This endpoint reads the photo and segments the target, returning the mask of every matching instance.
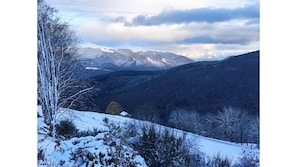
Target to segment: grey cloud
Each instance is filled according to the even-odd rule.
[[[222,37],[213,37],[209,36],[205,35],[207,36],[199,36],[195,37],[187,38],[181,41],[179,41],[179,43],[188,44],[196,43],[207,44],[207,43],[210,44],[243,44],[243,45],[248,43],[254,40],[243,36],[241,37],[228,37],[230,38]]]
[[[258,18],[254,19],[252,19],[247,22],[246,25],[259,25],[260,23],[260,19]]]
[[[247,6],[239,8],[229,9],[221,8],[215,9],[207,8],[203,8],[187,10],[173,10],[161,12],[160,14],[153,16],[150,17],[142,15],[139,15],[133,19],[132,23],[128,23],[131,25],[151,25],[170,24],[174,24],[194,22],[206,22],[210,23],[226,21],[234,19],[259,19],[260,12],[259,9],[259,5],[257,4],[258,5]]]

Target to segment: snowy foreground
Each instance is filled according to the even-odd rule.
[[[75,163],[79,166],[84,160],[79,157],[73,158],[73,153],[82,147],[90,149],[98,155],[101,151],[102,155],[102,159],[110,159],[112,151],[111,147],[104,143],[104,133],[101,133],[95,136],[89,136],[77,138],[72,138],[68,140],[61,141],[60,146],[57,150],[57,148],[53,138],[46,137],[42,133],[42,129],[45,125],[42,118],[38,118],[38,149],[46,150],[43,155],[47,160],[48,165],[38,161],[38,166],[56,166],[52,164],[58,164],[63,161],[63,166],[70,166]],[[212,157],[218,155],[218,154],[223,157],[229,157],[232,161],[232,163],[236,163],[243,154],[243,152],[249,152],[259,157],[259,150],[252,145],[243,145],[221,140],[206,137],[167,127],[160,125],[156,125],[161,129],[167,128],[172,131],[177,135],[181,135],[185,133],[188,140],[191,142],[192,146],[191,151],[194,152],[198,150],[207,156]],[[66,109],[65,110],[59,119],[64,120],[68,118],[72,118],[73,122],[80,131],[85,131],[89,130],[91,131],[95,128],[102,131],[107,130],[107,128],[104,124],[103,119],[107,118],[111,122],[118,125],[126,125],[130,123],[137,125],[152,124],[152,123],[119,116],[92,112],[84,112]],[[125,154],[123,157],[131,160],[134,162],[133,166],[146,166],[144,159],[139,155],[129,146],[120,146],[125,150]],[[38,105],[38,111],[41,115],[41,109]],[[85,149],[80,151],[86,151]]]

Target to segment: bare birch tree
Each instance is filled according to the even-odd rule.
[[[245,127],[244,123],[247,117],[247,115],[242,111],[241,110],[230,107],[226,108],[227,107],[223,108],[223,111],[220,111],[216,117],[216,123],[217,121],[219,131],[223,134],[221,134],[222,139],[224,139],[230,141],[242,141],[242,139],[240,139],[243,134],[243,128]]]
[[[255,116],[249,118],[250,121],[248,121],[247,126],[248,128],[246,130],[247,142],[249,142],[259,144],[260,127],[260,122],[259,117]]]
[[[203,128],[203,132],[202,134],[208,137],[217,137],[218,132],[217,127],[216,115],[212,113],[206,113],[208,114],[204,115],[203,119],[203,123],[204,127]]]
[[[73,81],[70,65],[71,59],[75,51],[73,50],[76,38],[71,30],[69,30],[69,25],[60,21],[58,17],[54,16],[55,10],[42,2],[43,1],[38,1],[38,42],[38,62],[37,66],[38,70],[38,100],[42,108],[45,123],[50,126],[50,135],[55,137],[56,133],[55,126],[60,115],[63,111],[61,109],[62,107],[66,108],[71,106],[77,100],[78,100],[81,94],[91,89],[92,88],[88,88],[80,90],[74,89],[77,92],[68,91],[76,87],[74,79]]]
[[[176,109],[171,112],[169,118],[168,123],[172,125],[176,128],[188,131],[193,132],[197,134],[201,134],[202,127],[201,120],[202,118],[199,113],[195,111],[191,111],[183,109]]]

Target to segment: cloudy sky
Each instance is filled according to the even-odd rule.
[[[134,50],[150,50],[172,52],[186,56],[195,60],[223,58],[224,57],[257,50],[259,49],[260,25],[260,16],[259,0],[202,0],[200,1],[194,0],[95,0],[46,0],[47,3],[56,8],[64,19],[70,22],[80,38],[82,39],[83,43],[92,44],[116,48],[128,48]]]

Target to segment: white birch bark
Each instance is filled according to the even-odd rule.
[[[67,71],[67,68],[63,68],[64,62],[65,64],[64,55],[63,43],[60,43],[61,46],[55,46],[61,49],[55,49],[51,40],[52,38],[51,30],[48,26],[47,20],[43,20],[41,16],[43,14],[38,14],[38,60],[37,64],[38,72],[38,99],[41,104],[45,123],[50,126],[51,136],[56,136],[55,124],[56,126],[59,116],[65,111],[60,108],[66,106],[64,105],[69,104],[68,107],[69,107],[77,100],[81,94],[92,89],[93,88],[88,88],[83,90],[79,90],[79,91],[67,96],[62,96],[64,92],[75,85],[71,76],[71,71]]]

